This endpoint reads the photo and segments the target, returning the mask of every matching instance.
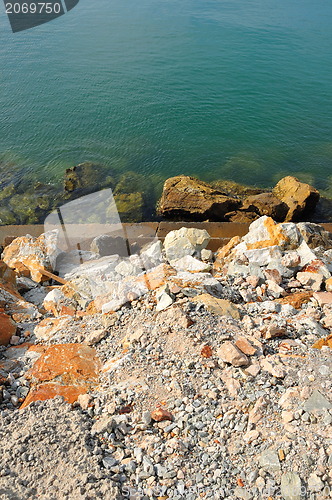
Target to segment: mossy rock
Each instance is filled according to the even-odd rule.
[[[143,200],[143,196],[141,192],[133,192],[135,193],[116,194],[114,198],[119,215],[122,222],[139,222],[143,220],[143,207],[144,203]]]
[[[104,185],[106,178],[110,184],[112,181],[112,176],[106,174],[109,173],[105,167],[91,162],[85,162],[67,169],[65,173],[64,184],[64,189],[66,193],[72,193],[77,192],[81,194],[87,194],[97,190]]]
[[[20,221],[18,221],[16,216],[15,215],[8,207],[0,206],[0,224],[1,226],[6,225],[15,225]]]
[[[150,185],[149,181],[146,177],[142,175],[132,171],[128,171],[121,175],[117,184],[114,191],[114,195],[121,194],[126,194],[137,193],[139,192],[144,193],[148,191]]]
[[[27,194],[16,194],[10,199],[9,203],[10,207],[14,213],[21,224],[34,224],[43,222],[46,215],[47,211],[50,207],[50,199],[47,195],[37,197],[33,195]]]
[[[15,191],[15,185],[12,183],[8,185],[0,190],[0,201],[2,201],[14,195]]]

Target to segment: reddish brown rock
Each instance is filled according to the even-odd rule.
[[[17,327],[14,321],[6,314],[2,311],[0,309],[0,345],[8,345],[11,338],[16,333]]]
[[[239,337],[235,343],[235,346],[239,349],[246,355],[251,356],[255,354],[256,352],[256,348],[244,337]]]
[[[201,350],[201,356],[205,358],[209,358],[212,357],[213,353],[211,346],[207,345],[205,345]]]
[[[72,386],[67,386],[61,385],[54,383],[45,384],[39,385],[31,389],[23,404],[21,405],[20,410],[26,407],[33,402],[38,401],[42,401],[55,398],[57,396],[62,396],[68,404],[72,404],[77,401],[80,396],[86,393],[86,389],[84,387]]]
[[[155,410],[151,412],[151,417],[154,421],[159,422],[164,421],[168,421],[166,420],[172,421],[173,419],[173,415],[167,410],[161,407],[160,407]]]
[[[98,376],[101,364],[97,355],[95,349],[82,344],[60,344],[49,346],[26,374],[27,378],[37,382],[51,381],[55,379],[65,385],[78,385],[88,387],[98,381]]]
[[[16,274],[4,261],[0,260],[0,279],[3,283],[10,284],[15,286],[16,282]]]
[[[239,200],[226,195],[208,184],[192,177],[184,176],[178,176],[167,179],[164,185],[162,196],[159,205],[158,210],[161,215],[170,218],[180,218],[183,220],[214,220],[219,221],[224,219],[225,214],[234,210],[240,205]]]
[[[301,182],[296,178],[292,176],[288,176],[281,179],[277,184],[273,190],[273,194],[288,206],[288,210],[285,221],[297,221],[314,210],[320,197],[319,192],[313,187],[308,184]]]

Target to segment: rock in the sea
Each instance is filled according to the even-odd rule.
[[[121,222],[139,222],[143,220],[143,197],[141,192],[135,192],[133,193],[126,193],[116,194],[114,197],[114,202],[115,200],[117,210],[120,217]],[[112,206],[111,210],[113,213],[114,208]]]
[[[183,227],[181,229],[169,232],[166,236],[164,242],[164,246],[167,258],[169,262],[179,259],[187,255],[200,255],[200,251],[206,248],[210,240],[210,237],[208,231],[194,228],[187,228]]]
[[[86,194],[95,190],[100,186],[100,184],[104,185],[107,177],[105,174],[105,168],[100,165],[95,164],[90,162],[85,162],[80,164],[73,167],[67,169],[65,173],[64,182],[64,188],[66,193],[78,192],[81,194]]]
[[[224,220],[225,214],[237,209],[240,205],[240,201],[224,194],[220,191],[211,187],[210,185],[195,178],[187,176],[176,176],[166,180],[158,209],[159,213],[168,218],[180,218],[188,220]]]
[[[271,193],[267,192],[247,197],[243,202],[242,209],[249,211],[254,212],[262,216],[264,215],[272,217],[275,221],[280,222],[284,221],[286,216],[288,212],[288,206],[282,201]]]
[[[25,276],[30,276],[35,282],[40,282],[50,279],[43,274],[43,270],[52,271],[55,267],[57,256],[61,253],[57,246],[58,242],[58,230],[53,230],[45,233],[36,239],[29,235],[17,238],[9,245],[5,249],[3,253],[3,259],[6,264],[17,272]]]
[[[273,190],[273,194],[288,206],[288,210],[286,218],[287,221],[297,221],[314,210],[320,198],[319,192],[313,187],[308,184],[301,182],[296,178],[292,176],[286,176],[279,181]]]

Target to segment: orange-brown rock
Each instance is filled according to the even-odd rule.
[[[55,380],[65,385],[78,385],[88,387],[98,381],[98,376],[101,365],[95,349],[82,344],[60,344],[49,346],[26,374],[26,377],[34,382],[38,382],[51,381]]]
[[[14,321],[6,314],[2,311],[0,309],[0,345],[8,345],[11,337],[16,334],[17,327]]]
[[[301,182],[296,178],[292,176],[288,176],[281,179],[277,184],[273,190],[273,194],[288,206],[288,210],[285,221],[297,221],[314,210],[320,197],[319,192],[313,187],[308,184]]]
[[[173,420],[173,415],[167,410],[161,407],[160,407],[155,410],[151,412],[151,417],[154,421],[159,422],[168,420],[171,421]]]
[[[160,264],[160,265],[144,274],[133,280],[137,282],[145,284],[148,290],[155,290],[160,287],[164,285],[169,277],[177,274],[174,268],[167,264]]]
[[[42,401],[55,398],[57,396],[62,396],[68,404],[72,404],[78,400],[79,396],[86,393],[86,388],[79,386],[65,386],[54,383],[47,383],[32,388],[20,408],[21,409],[26,407],[33,402],[38,401]]]
[[[213,265],[213,273],[217,273],[222,272],[222,269],[225,263],[225,259],[230,256],[232,250],[241,242],[241,238],[238,236],[234,236],[225,246],[221,247],[217,250],[216,255],[215,261]]]
[[[192,177],[182,175],[167,179],[164,185],[162,196],[158,206],[158,210],[160,214],[168,218],[180,218],[183,220],[214,220],[218,221],[223,220],[226,213],[236,210],[240,204],[239,200],[231,197],[212,187],[208,184]]]
[[[4,249],[3,256],[4,262],[12,269],[24,276],[31,276],[32,279],[37,282],[41,282],[49,279],[47,276],[43,275],[43,270],[51,271],[58,251],[56,247],[57,235],[57,231],[52,231],[43,234],[38,238],[36,239],[29,235],[17,238],[9,245]]]
[[[0,260],[0,279],[3,283],[10,284],[15,286],[16,282],[16,273],[2,260]]]
[[[296,309],[301,309],[302,305],[305,304],[310,301],[311,297],[313,296],[313,292],[311,291],[304,291],[302,292],[296,292],[279,299],[276,299],[275,303],[276,302],[277,302],[281,304],[289,304],[295,308]]]
[[[332,349],[332,334],[324,338],[320,339],[313,344],[312,348],[319,349],[320,349],[325,346],[330,347],[328,348]]]

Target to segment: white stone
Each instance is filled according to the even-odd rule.
[[[318,273],[306,272],[298,272],[296,276],[296,278],[302,285],[310,287],[313,291],[318,291],[321,289],[323,281],[323,275]]]
[[[210,270],[211,269],[211,265],[203,262],[189,255],[186,255],[181,258],[177,260],[171,262],[172,267],[173,267],[178,271],[201,272],[205,272]]]
[[[170,261],[178,259],[186,255],[193,255],[197,252],[199,254],[202,249],[206,248],[210,240],[210,237],[206,230],[202,230],[194,228],[187,228],[183,227],[181,229],[169,232],[166,236],[164,242],[164,246],[167,258]]]

